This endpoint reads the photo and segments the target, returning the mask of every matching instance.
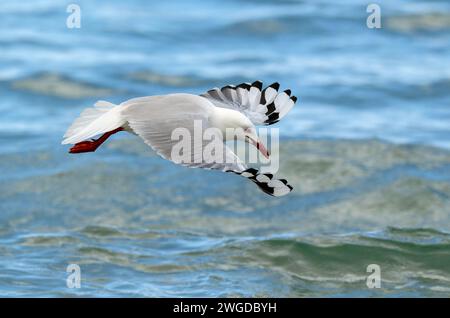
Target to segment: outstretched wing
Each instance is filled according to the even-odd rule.
[[[277,122],[289,112],[297,101],[297,97],[291,95],[289,88],[282,92],[278,92],[280,86],[279,83],[274,83],[263,89],[263,85],[261,81],[256,81],[251,84],[247,83],[243,83],[236,86],[232,85],[228,85],[221,88],[214,88],[201,95],[211,101],[215,106],[233,109],[241,112],[245,115],[256,125],[270,125]]]
[[[187,105],[190,101],[183,102],[182,97],[166,97],[168,98],[153,99],[151,105],[148,101],[134,102],[131,106],[124,109],[121,113],[126,119],[130,128],[161,156],[166,159],[178,164],[193,168],[213,169],[238,174],[249,179],[258,185],[261,190],[273,196],[280,196],[289,193],[292,189],[285,180],[275,180],[271,174],[260,174],[256,169],[250,169],[236,156],[234,152],[223,143],[222,136],[213,129],[209,130],[210,134],[207,139],[203,137],[203,132],[208,127],[207,113],[200,108],[196,111],[194,105]],[[199,139],[192,134],[199,131],[202,135]],[[182,132],[190,132],[189,136],[181,136]],[[200,131],[198,125],[202,125]],[[172,134],[178,129],[178,133]]]

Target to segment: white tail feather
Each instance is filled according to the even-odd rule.
[[[86,140],[95,136],[115,129],[125,124],[125,121],[122,117],[120,111],[120,107],[107,101],[99,101],[95,103],[95,107],[86,109],[79,116],[68,129],[64,136],[64,139],[61,144],[74,144]]]

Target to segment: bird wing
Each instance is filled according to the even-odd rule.
[[[274,83],[262,89],[263,85],[261,81],[256,81],[251,84],[247,83],[243,83],[236,86],[232,85],[228,85],[221,88],[214,88],[201,95],[209,100],[216,106],[224,108],[228,108],[239,111],[245,115],[256,125],[270,125],[276,123],[288,113],[292,108],[297,100],[297,96],[291,96],[291,91],[288,89],[282,92],[278,92],[280,86],[279,83]]]
[[[158,96],[152,99],[134,100],[125,107],[122,114],[127,121],[130,128],[139,136],[160,156],[177,164],[193,168],[213,169],[238,174],[251,180],[264,192],[274,196],[280,196],[288,193],[293,189],[285,180],[277,180],[270,174],[262,174],[256,169],[248,168],[224,142],[219,132],[214,129],[209,130],[208,138],[203,138],[203,132],[206,128],[210,128],[208,121],[208,111],[206,105],[193,105],[189,95],[180,95],[176,97],[166,98]],[[186,141],[178,137],[181,132],[191,132]],[[195,133],[201,123],[202,130],[200,138],[196,141]],[[179,156],[181,150],[187,156]]]
[[[233,152],[223,142],[222,136],[214,128],[208,131],[213,134],[203,139],[203,133],[207,128],[211,128],[208,120],[210,103],[197,96],[185,94],[173,94],[175,95],[158,96],[140,99],[133,99],[126,103],[122,114],[127,121],[130,128],[161,156],[166,159],[185,166],[209,169],[240,171],[246,170],[245,166]],[[214,149],[217,153],[217,159],[207,155],[207,149]]]

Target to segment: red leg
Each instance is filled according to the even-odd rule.
[[[76,153],[93,152],[102,144],[112,135],[123,130],[123,129],[124,128],[120,127],[116,129],[103,134],[100,138],[90,141],[86,141],[80,142],[74,145],[69,151],[69,153]]]

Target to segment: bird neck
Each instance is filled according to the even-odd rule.
[[[237,128],[241,128],[241,124],[243,120],[242,117],[246,117],[244,115],[237,111],[231,109],[216,107],[215,108],[210,117],[210,124],[214,127],[219,129],[222,133],[225,139],[226,133],[227,128],[235,129]]]

